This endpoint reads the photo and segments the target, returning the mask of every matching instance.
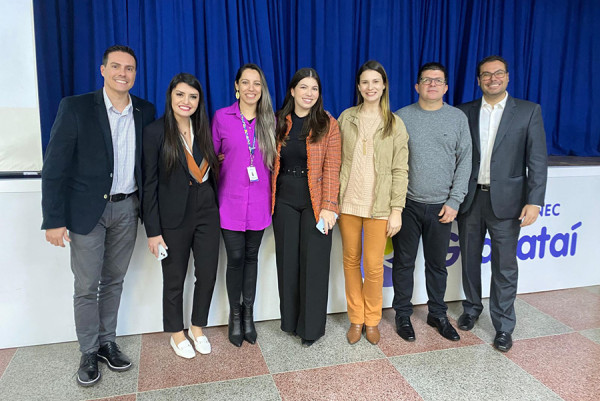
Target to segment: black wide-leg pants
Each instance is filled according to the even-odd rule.
[[[317,340],[325,333],[332,234],[326,235],[317,230],[308,187],[307,177],[298,177],[290,175],[280,175],[278,179],[277,196],[273,221],[280,302],[281,322],[281,330],[288,332],[294,332],[302,338],[308,340]]]

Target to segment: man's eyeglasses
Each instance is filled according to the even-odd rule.
[[[502,70],[498,70],[492,73],[488,72],[484,72],[479,75],[480,79],[484,81],[490,80],[493,75],[496,78],[501,79],[505,77],[507,73],[506,71]]]
[[[437,85],[445,85],[446,83],[445,79],[437,78],[422,77],[419,81],[421,84],[428,85],[432,85],[430,84],[435,83]]]

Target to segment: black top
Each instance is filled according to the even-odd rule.
[[[307,158],[306,139],[301,137],[303,125],[307,117],[298,117],[293,111],[291,115],[292,122],[292,126],[286,141],[282,147],[280,159],[281,169],[293,169],[297,167],[306,171],[307,167]]]

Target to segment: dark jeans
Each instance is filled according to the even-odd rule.
[[[258,254],[264,231],[265,230],[254,231],[250,230],[244,231],[235,231],[222,229],[222,233],[226,249],[227,255],[226,285],[230,307],[234,305],[239,305],[241,296],[243,299],[243,304],[248,307],[252,307],[254,303],[256,290],[257,274]]]
[[[316,223],[308,189],[307,178],[283,175],[278,178],[277,197],[273,219],[273,227],[275,240],[281,319],[281,330],[288,332],[296,332],[302,339],[315,340],[324,335],[325,331],[328,295],[328,288],[332,234],[325,235],[316,229]]]
[[[402,228],[392,239],[394,251],[394,258],[392,275],[394,288],[394,297],[392,305],[398,316],[411,316],[413,311],[411,300],[413,294],[415,262],[419,245],[419,240],[422,236],[425,265],[425,274],[429,313],[435,317],[442,317],[446,315],[447,307],[444,301],[447,277],[446,259],[451,230],[451,223],[441,223],[438,215],[444,204],[424,204],[407,199],[405,208],[402,214]]]
[[[193,298],[191,322],[194,326],[202,327],[206,325],[217,273],[219,241],[219,214],[215,199],[215,193],[207,180],[201,184],[190,186],[184,218],[180,226],[174,229],[162,229],[162,236],[168,247],[168,257],[162,260],[163,280],[163,320],[165,332],[178,332],[184,329],[183,316],[183,296],[184,284],[188,268],[190,249],[193,253],[195,281]]]

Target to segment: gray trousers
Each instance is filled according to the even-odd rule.
[[[124,279],[133,251],[137,234],[139,203],[138,197],[134,195],[119,202],[108,202],[102,216],[94,229],[87,236],[70,232],[71,268],[74,275],[74,310],[76,330],[81,352],[85,353],[98,350],[101,345],[111,341],[115,341],[118,312]]]
[[[516,323],[514,304],[516,298],[518,277],[517,248],[521,222],[517,219],[499,219],[493,214],[489,192],[477,189],[472,206],[466,213],[458,215],[458,222],[462,267],[462,281],[466,298],[463,302],[464,312],[478,317],[483,308],[482,301],[481,271],[482,255],[486,231],[489,231],[491,240],[491,274],[490,299],[490,315],[495,330],[512,333]]]

